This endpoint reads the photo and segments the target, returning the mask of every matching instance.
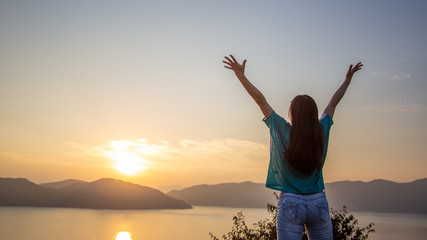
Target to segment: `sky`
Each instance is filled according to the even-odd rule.
[[[370,181],[378,178],[401,182],[407,182],[427,177],[427,79],[427,14],[427,2],[423,1],[239,1],[15,1],[0,0],[0,177],[23,177],[37,183],[57,181],[71,178],[92,181],[104,177],[120,179],[165,190],[200,184],[249,181],[265,182],[269,158],[269,132],[263,121],[262,113],[231,71],[223,67],[223,57],[232,54],[240,61],[247,59],[246,76],[260,90],[277,113],[287,119],[290,100],[298,94],[308,94],[316,100],[320,114],[343,80],[349,65],[362,61],[365,67],[355,75],[345,96],[336,109],[324,172],[325,182],[348,180]]]

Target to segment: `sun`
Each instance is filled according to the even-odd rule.
[[[114,154],[113,152],[111,157],[115,162],[114,168],[120,172],[127,175],[133,175],[144,170],[146,168],[143,164],[144,160],[141,158],[137,156],[130,153],[122,152],[115,152]]]
[[[118,171],[124,174],[129,175],[134,175],[142,171],[146,168],[146,161],[142,158],[136,152],[132,152],[129,148],[129,142],[125,141],[113,141],[110,145],[113,151],[107,152],[108,157],[114,161],[115,163],[113,167]]]
[[[131,235],[129,232],[119,232],[116,236],[115,240],[132,240]]]

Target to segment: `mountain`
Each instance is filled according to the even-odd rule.
[[[254,208],[262,208],[267,206],[267,203],[275,203],[276,199],[273,194],[273,190],[266,188],[263,184],[246,181],[248,182],[234,183],[226,183],[214,185],[198,185],[180,190],[173,190],[167,193],[167,195],[186,201],[193,205],[214,206],[231,207]]]
[[[379,179],[370,182],[352,181],[343,181],[326,184],[326,191],[330,205],[338,209],[344,205],[348,206],[349,210],[355,211],[384,212],[395,212],[418,213],[427,213],[427,178],[407,183],[398,183]]]
[[[0,206],[26,206],[49,207],[67,207],[82,208],[105,209],[180,209],[191,208],[191,205],[181,200],[170,197],[155,189],[119,180],[111,179],[102,179],[92,182],[67,181],[62,183],[63,187],[59,187],[60,183],[50,183],[47,185],[41,186],[31,182],[26,179],[6,178],[0,178]]]
[[[102,209],[156,209],[179,208],[191,208],[191,206],[183,201],[168,196],[158,190],[151,188],[113,179],[102,179],[82,185],[70,192],[68,187],[65,188],[61,196],[56,202],[62,206],[69,207],[97,208]],[[72,188],[75,184],[68,186]]]
[[[349,211],[391,212],[420,213],[427,213],[427,178],[407,183],[399,183],[383,180],[375,180],[370,182],[352,181],[345,181],[330,183],[325,186],[330,208],[341,209],[344,205],[347,206]],[[229,183],[213,185],[200,185],[194,186],[177,191],[177,190],[170,191],[167,195],[183,200],[193,205],[232,207],[265,207],[267,203],[271,203],[276,204],[277,201],[273,195],[273,190],[268,189],[261,183],[244,182],[242,183]]]
[[[39,184],[39,186],[51,188],[55,189],[59,189],[70,186],[70,185],[77,184],[82,184],[87,183],[87,182],[80,180],[72,179],[62,180],[64,181],[55,182],[45,183]]]
[[[58,193],[52,189],[42,187],[23,178],[0,178],[0,206],[43,206],[49,201],[58,197]]]

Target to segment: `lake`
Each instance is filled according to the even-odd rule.
[[[9,240],[74,240],[78,239],[93,240],[141,240],[145,239],[158,240],[178,239],[195,240],[210,239],[208,233],[212,232],[218,237],[232,229],[232,218],[237,212],[242,211],[246,217],[247,224],[251,225],[259,220],[272,217],[265,208],[245,209],[196,206],[192,209],[180,210],[103,210],[52,208],[14,207],[0,207],[0,239]],[[427,235],[427,215],[407,214],[377,213],[356,212],[352,214],[359,220],[359,226],[364,226],[371,222],[375,223],[376,233],[371,234],[369,240],[425,240]]]

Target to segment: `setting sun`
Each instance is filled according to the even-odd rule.
[[[137,152],[133,152],[130,148],[132,142],[126,141],[113,141],[109,144],[113,150],[106,153],[108,157],[115,162],[113,167],[120,172],[127,175],[133,175],[142,171],[146,168],[146,161],[139,156]]]
[[[145,167],[143,164],[143,160],[139,157],[129,153],[116,152],[118,153],[113,153],[111,157],[116,163],[113,167],[122,173],[129,175],[133,175],[145,169]]]
[[[116,237],[115,240],[132,240],[131,236],[129,232],[119,232]]]

